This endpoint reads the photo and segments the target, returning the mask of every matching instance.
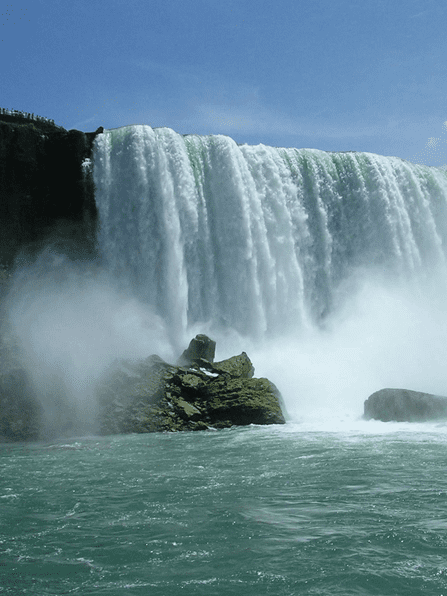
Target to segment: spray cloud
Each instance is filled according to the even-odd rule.
[[[95,387],[108,367],[119,358],[133,359],[144,358],[155,352],[168,359],[172,356],[163,323],[149,308],[118,288],[106,274],[91,263],[78,262],[48,247],[34,259],[29,259],[16,269],[8,301],[9,322],[19,344],[23,363],[31,379],[43,412],[44,425],[42,436],[67,433],[74,434],[95,432],[98,407],[95,396]]]

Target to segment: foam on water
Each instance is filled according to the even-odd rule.
[[[3,587],[9,594],[100,593],[119,596],[126,590],[160,595],[181,593],[191,596],[201,593],[262,595],[269,594],[335,595],[419,594],[444,594],[447,588],[445,554],[447,547],[445,509],[447,482],[445,477],[446,435],[422,429],[407,433],[404,425],[373,423],[375,431],[314,432],[292,423],[284,426],[233,428],[214,433],[171,433],[152,435],[131,435],[77,440],[71,443],[10,445],[0,451],[5,487],[0,496],[16,495],[2,500],[0,511],[0,543],[4,546],[2,555]]]

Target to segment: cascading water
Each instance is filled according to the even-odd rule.
[[[155,353],[173,362],[196,333],[209,333],[217,342],[217,359],[247,351],[259,376],[270,378],[280,389],[292,419],[329,413],[330,420],[342,411],[361,416],[364,399],[382,387],[401,387],[447,396],[447,311],[446,304],[447,171],[411,164],[402,160],[363,153],[330,153],[314,150],[240,146],[226,136],[182,136],[169,129],[131,126],[105,132],[95,138],[93,170],[99,219],[98,246],[105,268],[60,253],[51,245],[33,261],[17,269],[9,294],[9,319],[21,346],[22,358],[35,387],[45,420],[44,433],[95,431],[96,386],[107,368],[118,358],[143,358]]]
[[[219,359],[247,350],[259,376],[266,376],[278,385],[292,418],[300,418],[305,410],[321,419],[321,407],[334,416],[334,404],[343,404],[347,411],[361,416],[363,401],[373,392],[388,385],[447,395],[447,310],[445,306],[447,225],[447,171],[411,164],[403,160],[362,153],[326,153],[322,151],[240,146],[226,136],[181,136],[170,130],[131,125],[96,136],[93,170],[99,219],[98,245],[105,268],[76,265],[50,248],[16,273],[11,292],[10,317],[47,420],[48,432],[61,427],[89,430],[95,411],[94,387],[107,367],[118,358],[140,358],[155,352],[168,360],[175,360],[196,332],[207,333],[217,341]]]
[[[169,130],[130,127],[102,134],[96,143],[95,174],[100,222],[99,246],[109,270],[49,247],[15,272],[9,303],[10,317],[47,417],[47,431],[37,443],[2,446],[0,494],[1,595],[5,594],[135,594],[195,596],[199,594],[302,595],[447,594],[445,514],[447,438],[446,422],[400,423],[359,420],[364,398],[385,386],[398,386],[447,395],[447,309],[445,275],[447,172],[369,154],[329,154],[318,151],[237,146],[226,137],[182,137]],[[200,321],[214,322],[216,333],[228,327],[247,335],[227,334],[228,341],[242,340],[257,370],[278,384],[293,420],[287,425],[236,427],[215,432],[156,433],[57,439],[59,432],[94,433],[94,388],[103,371],[118,358],[141,359],[154,352],[169,360],[178,356],[166,336],[166,324],[171,326],[171,337],[205,327]],[[140,301],[119,281],[139,292]],[[221,357],[221,338],[213,334]]]
[[[304,328],[331,312],[338,288],[355,270],[380,270],[397,279],[415,278],[434,268],[444,268],[447,233],[447,171],[414,165],[397,158],[389,158],[367,153],[327,153],[319,150],[274,148],[265,146],[240,146],[226,136],[182,136],[167,128],[153,129],[148,126],[131,126],[108,131],[96,138],[94,175],[100,220],[99,247],[110,269],[138,289],[139,296],[169,322],[173,336],[183,335],[188,326],[208,322],[253,337],[278,335],[286,330]]]

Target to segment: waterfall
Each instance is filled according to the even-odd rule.
[[[255,337],[311,325],[332,311],[340,287],[356,271],[379,271],[396,279],[420,278],[430,271],[445,268],[447,232],[447,171],[413,164],[398,158],[358,152],[330,153],[317,150],[238,145],[228,136],[182,136],[169,129],[138,125],[109,130],[95,139],[94,176],[100,224],[98,246],[105,262],[111,272],[136,289],[139,296],[170,324],[173,333],[184,333],[188,327],[207,322]]]

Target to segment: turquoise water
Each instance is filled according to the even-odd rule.
[[[96,595],[265,595],[447,595],[447,427],[440,425],[405,425],[360,422],[352,427],[330,431],[293,424],[283,426],[238,428],[214,432],[74,438],[50,443],[0,445],[0,594],[41,596],[69,594]]]

